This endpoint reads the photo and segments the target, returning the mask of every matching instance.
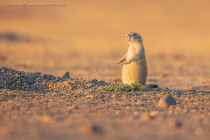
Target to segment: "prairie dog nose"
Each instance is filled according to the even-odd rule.
[[[129,33],[127,36],[126,34],[126,40],[130,40],[131,36]]]

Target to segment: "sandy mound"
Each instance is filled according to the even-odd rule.
[[[45,74],[41,74],[41,72],[37,72],[33,73],[31,72],[17,71],[11,68],[2,67],[0,70],[0,88],[6,89],[17,90],[32,91],[45,93],[49,91],[59,92],[60,91],[68,91],[80,89],[85,89],[92,88],[96,89],[100,86],[104,86],[109,84],[108,83],[103,81],[99,81],[96,79],[92,79],[87,81],[82,79],[73,78],[69,77],[69,72],[66,72],[63,77],[56,77],[52,75]]]

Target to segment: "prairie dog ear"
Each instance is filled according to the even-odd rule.
[[[116,63],[119,64],[127,60],[127,53]]]

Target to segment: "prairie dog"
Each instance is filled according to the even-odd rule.
[[[126,39],[130,45],[126,54],[119,60],[117,64],[120,64],[121,62],[125,62],[124,63],[122,70],[122,82],[125,84],[131,84],[137,81],[138,82],[143,85],[147,84],[146,83],[147,73],[147,65],[146,60],[144,47],[143,45],[141,36],[138,33],[132,32],[130,34],[126,35]]]

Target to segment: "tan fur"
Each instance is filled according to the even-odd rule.
[[[120,64],[121,62],[125,62],[122,71],[122,80],[124,84],[130,84],[136,82],[136,81],[143,85],[147,84],[146,83],[147,73],[147,65],[146,60],[145,53],[143,45],[141,36],[139,34],[132,32],[130,34],[126,35],[126,39],[130,45],[126,54],[121,58],[117,64]]]

